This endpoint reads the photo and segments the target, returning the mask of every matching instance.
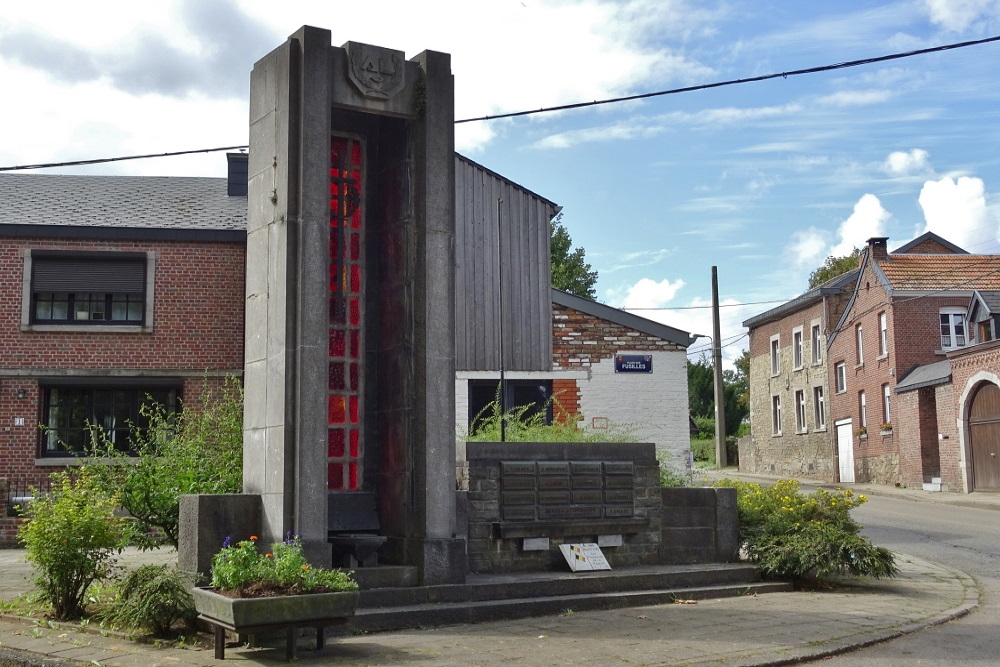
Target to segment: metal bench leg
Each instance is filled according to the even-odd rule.
[[[215,651],[215,659],[221,660],[225,660],[225,629],[221,626],[213,624],[214,629]]]
[[[286,660],[291,661],[295,659],[296,655],[296,647],[297,643],[296,630],[295,626],[289,626],[286,631]]]
[[[316,651],[322,651],[325,643],[324,630],[324,626],[316,626]]]

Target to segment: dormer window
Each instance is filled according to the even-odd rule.
[[[945,308],[940,311],[941,350],[950,350],[964,347],[968,344],[965,317],[965,309],[959,308]]]

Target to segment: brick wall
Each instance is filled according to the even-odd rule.
[[[37,464],[42,410],[38,378],[71,375],[79,377],[138,376],[145,374],[180,378],[183,382],[182,397],[186,405],[196,405],[204,387],[221,383],[220,374],[241,372],[243,363],[244,245],[238,243],[149,241],[87,241],[4,238],[0,244],[0,459],[0,477],[21,483],[38,483],[54,468]],[[155,252],[153,332],[20,331],[25,250],[51,250]],[[24,398],[17,398],[19,390],[24,392]]]
[[[639,441],[655,443],[658,451],[670,458],[674,467],[685,466],[689,459],[690,442],[689,437],[686,355],[686,348],[654,336],[557,304],[553,304],[553,367],[559,369],[588,371],[588,379],[575,382],[579,398],[574,397],[570,385],[565,384],[567,401],[578,400],[578,410],[584,426],[600,426],[606,420],[618,425],[628,425]],[[653,358],[653,372],[649,374],[637,373],[614,373],[614,357],[618,354],[650,354]]]

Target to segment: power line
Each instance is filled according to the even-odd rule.
[[[745,78],[698,85],[582,103],[576,103],[544,108],[457,120],[455,124],[524,116],[542,113],[575,109],[620,102],[631,101],[686,92],[690,92],[774,79],[836,70],[889,61],[994,42],[1000,40],[1000,35],[987,38],[944,45],[833,64]]]
[[[916,50],[784,72],[652,92],[581,103],[576,103],[530,110],[456,120],[455,124],[492,120],[568,110],[702,90],[788,77],[836,70],[906,58],[1000,41],[1000,35],[987,38],[943,45]],[[0,172],[57,167],[90,165],[111,162],[183,155],[187,154],[248,149],[247,145],[171,152],[62,162],[0,167]]]
[[[624,307],[621,309],[627,312],[634,311],[653,311],[676,310],[703,309],[709,309],[713,306],[709,304],[704,306],[664,307]],[[772,300],[752,302],[732,303],[720,304],[719,308],[728,307],[737,307],[751,305],[755,305],[777,303],[783,303],[791,299],[782,299],[780,300]]]

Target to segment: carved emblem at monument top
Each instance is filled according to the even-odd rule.
[[[355,42],[348,42],[346,46],[348,53],[348,77],[365,97],[380,99],[389,99],[405,86],[404,52]]]

